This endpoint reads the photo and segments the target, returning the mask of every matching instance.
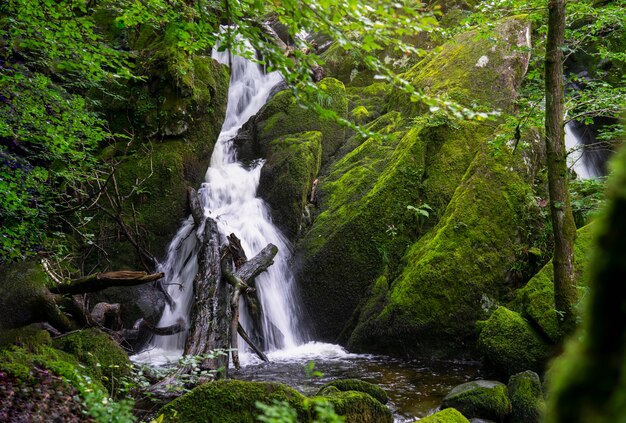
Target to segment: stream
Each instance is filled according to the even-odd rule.
[[[205,214],[215,220],[224,243],[228,234],[236,233],[249,258],[253,256],[269,243],[277,244],[279,252],[269,269],[255,279],[263,312],[261,327],[262,346],[271,362],[264,363],[251,354],[243,341],[239,340],[242,369],[229,369],[230,377],[241,380],[282,382],[307,395],[314,395],[322,384],[337,378],[357,378],[380,385],[390,396],[390,406],[396,422],[411,422],[432,412],[451,388],[463,382],[480,378],[477,363],[451,362],[429,362],[411,359],[400,359],[375,355],[351,354],[338,345],[314,342],[306,331],[294,292],[295,282],[290,266],[291,248],[288,241],[273,223],[267,205],[256,196],[263,160],[248,168],[238,162],[232,140],[241,126],[266,103],[271,89],[282,80],[277,73],[264,73],[260,66],[226,52],[213,52],[213,57],[222,63],[231,65],[231,75],[226,116],[199,194]],[[193,280],[198,270],[198,252],[200,247],[191,216],[182,225],[170,245],[167,258],[158,269],[165,274],[165,285],[175,304],[165,308],[158,326],[168,326],[182,319],[189,325],[193,296]],[[147,349],[133,357],[133,361],[154,366],[174,365],[182,355],[187,332],[166,336],[153,336]],[[252,324],[245,308],[240,305],[240,322],[250,333]],[[315,378],[304,370],[314,364]]]

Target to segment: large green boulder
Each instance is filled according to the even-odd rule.
[[[532,322],[533,326],[540,328],[543,334],[554,342],[558,342],[562,337],[558,327],[557,312],[554,305],[553,263],[551,259],[523,288],[517,291],[515,300],[512,305],[515,309],[519,309],[523,316]],[[588,275],[585,270],[590,262],[591,244],[595,225],[591,223],[581,228],[577,231],[574,249],[575,280],[578,287],[579,298],[582,299],[588,291]]]
[[[420,419],[419,422],[424,423],[469,423],[468,419],[462,414],[457,410],[453,408],[446,408],[433,414]]]
[[[478,347],[484,358],[487,365],[501,375],[508,376],[527,370],[532,370],[538,373],[543,373],[544,367],[551,353],[551,348],[524,318],[517,313],[501,306],[496,309],[486,321],[482,321],[477,324],[480,334],[478,338]]]
[[[441,113],[419,115],[423,110],[397,92],[393,92],[383,115],[370,122],[368,128],[384,136],[379,138],[353,138],[345,145],[352,147],[320,175],[318,212],[311,228],[300,241],[297,250],[298,278],[305,307],[313,318],[316,337],[349,340],[350,347],[386,350],[417,350],[419,344],[445,343],[450,350],[458,339],[463,343],[473,336],[473,322],[484,316],[480,308],[482,293],[492,298],[500,297],[519,237],[516,229],[530,189],[526,181],[526,170],[520,170],[521,158],[510,159],[508,155],[493,158],[486,147],[494,137],[494,126],[472,121],[453,121]],[[490,44],[473,36],[460,37],[429,57],[428,66],[415,66],[406,76],[431,95],[441,94],[451,86],[472,90],[478,80],[488,86],[503,84],[509,88],[508,106],[513,104],[515,88],[519,85],[525,69],[526,53],[511,54],[528,25],[522,17],[500,23],[498,42]],[[509,57],[488,62],[495,67],[475,73],[474,67],[481,56],[477,53]],[[408,206],[418,208],[428,205],[432,210],[428,219],[420,219]],[[483,105],[489,108],[503,107],[505,101],[485,96]],[[357,108],[364,89],[351,92]],[[504,61],[510,66],[504,76],[501,72]],[[476,80],[470,80],[463,75],[474,72]],[[434,84],[431,79],[449,82]],[[442,216],[446,221],[435,226]],[[435,72],[439,63],[442,72]]]
[[[102,158],[115,166],[116,202],[104,205],[114,213],[119,211],[127,226],[134,228],[131,232],[141,246],[158,258],[164,257],[169,243],[179,226],[181,219],[187,216],[187,187],[197,187],[203,180],[225,115],[228,86],[228,68],[208,57],[200,56],[188,57],[169,52],[162,59],[149,63],[145,82],[133,82],[130,87],[124,87],[125,95],[104,104],[104,111],[114,129],[123,134],[132,131],[134,137],[111,145],[102,151]],[[112,262],[112,268],[142,268],[134,247],[123,239],[118,224],[109,219],[98,219],[95,240],[108,254],[107,259]],[[168,62],[176,56],[176,67]],[[124,121],[118,123],[119,117],[125,117]]]
[[[457,354],[461,344],[466,351],[470,351],[475,341],[474,323],[484,317],[490,303],[507,296],[511,289],[506,275],[516,260],[514,251],[522,247],[523,242],[519,232],[533,192],[521,173],[515,170],[513,162],[502,155],[498,157],[478,151],[436,226],[411,245],[402,260],[403,268],[394,279],[380,278],[374,289],[374,294],[362,308],[358,323],[350,338],[350,346],[359,349],[371,348],[409,350],[418,354]]]
[[[256,417],[262,413],[255,403],[259,402],[270,405],[276,402],[284,402],[297,411],[299,421],[309,421],[308,413],[303,408],[304,396],[288,386],[278,383],[248,382],[233,380],[218,380],[200,386],[164,406],[158,413],[164,415],[164,421],[175,423],[253,423],[258,421]]]
[[[445,93],[446,97],[467,106],[472,104],[512,112],[515,106],[513,101],[517,96],[517,91],[527,70],[530,58],[531,36],[530,22],[523,16],[515,16],[497,22],[494,26],[481,35],[481,28],[458,34],[454,39],[435,50],[407,72],[401,76],[416,88],[426,94],[432,95]],[[410,95],[400,90],[396,90],[391,101],[404,112],[411,115],[425,111],[425,106]],[[477,89],[477,87],[490,87],[487,89]]]
[[[451,390],[442,401],[441,408],[454,408],[460,412],[467,418],[484,418],[496,421],[504,421],[511,412],[511,404],[507,395],[506,385],[499,382],[482,380],[478,380],[459,385]]]
[[[544,397],[541,382],[537,373],[528,370],[514,375],[509,380],[507,386],[508,394],[512,407],[512,411],[510,419],[510,423],[538,423],[543,421],[545,406]]]

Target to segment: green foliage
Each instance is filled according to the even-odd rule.
[[[569,182],[570,199],[573,214],[578,228],[582,227],[590,222],[604,203],[605,199],[605,194],[606,178],[592,178],[588,179],[576,179]]]
[[[626,103],[626,88],[623,75],[626,64],[626,56],[623,52],[626,44],[626,2],[622,0],[602,2],[585,0],[566,3],[566,29],[564,51],[569,68],[567,85],[578,89],[567,89],[566,113],[569,120],[575,120],[592,125],[598,117],[616,120],[600,128],[599,141],[607,143],[610,148],[624,137],[624,125],[618,121]],[[547,15],[546,2],[542,0],[523,1],[517,0],[498,0],[478,3],[473,13],[457,26],[446,32],[448,36],[469,26],[480,26],[482,37],[491,37],[494,20],[502,17],[526,14],[533,23],[533,45],[530,65],[521,96],[518,100],[521,117],[508,116],[510,130],[508,139],[514,139],[516,129],[542,126],[544,102],[543,59],[547,30]]]

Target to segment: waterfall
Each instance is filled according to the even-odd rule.
[[[602,176],[602,172],[601,168],[602,158],[597,156],[599,152],[588,152],[584,143],[574,122],[568,122],[565,126],[565,141],[568,157],[567,159],[569,168],[573,169],[579,179],[588,179]]]
[[[255,255],[270,242],[276,245],[279,252],[269,269],[256,278],[256,285],[263,312],[262,328],[264,336],[264,348],[271,351],[286,348],[292,348],[304,343],[306,337],[298,328],[298,309],[294,296],[294,278],[288,262],[291,252],[288,241],[273,223],[268,209],[264,201],[256,196],[263,161],[259,162],[246,169],[236,160],[236,153],[232,140],[241,126],[263,106],[268,98],[271,88],[282,80],[277,72],[266,74],[257,64],[237,56],[230,56],[228,51],[214,52],[212,57],[222,63],[231,65],[231,75],[226,116],[199,194],[205,213],[216,221],[222,238],[231,233],[237,235],[249,259]],[[158,326],[170,326],[182,317],[188,325],[192,302],[193,280],[198,270],[197,255],[200,248],[194,229],[192,218],[188,217],[170,244],[166,261],[158,269],[165,273],[165,283],[174,303],[173,307],[166,306]],[[150,347],[138,360],[157,364],[179,357],[184,347],[186,333],[167,336],[153,336]],[[250,320],[242,308],[241,322],[246,330],[250,330]],[[245,345],[240,339],[239,345]]]

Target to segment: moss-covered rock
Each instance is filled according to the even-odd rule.
[[[363,392],[368,394],[383,404],[387,404],[388,400],[387,394],[380,386],[358,379],[338,379],[327,383],[322,387],[318,393],[318,395],[324,395],[323,392],[329,392],[328,387],[334,387],[341,391],[354,391]]]
[[[477,153],[436,226],[411,246],[401,262],[405,266],[397,277],[387,282],[387,286],[377,285],[377,296],[371,298],[361,312],[358,325],[352,334],[349,346],[361,349],[379,345],[383,348],[409,350],[419,354],[459,352],[459,345],[465,344],[465,351],[471,350],[475,338],[474,323],[486,315],[483,304],[507,297],[511,289],[505,276],[515,261],[514,251],[521,246],[521,238],[518,232],[532,191],[521,175],[512,168],[512,162],[503,156],[495,157],[485,151],[483,146]]]
[[[442,401],[441,408],[446,408],[450,407],[454,408],[463,414],[466,418],[484,418],[491,419],[495,421],[504,421],[511,411],[511,404],[507,395],[506,385],[499,382],[491,381],[479,380],[462,384],[452,389]]]
[[[316,322],[316,334],[325,339],[336,339],[343,329],[345,340],[356,323],[357,327],[348,344],[353,348],[380,348],[388,351],[420,349],[417,344],[453,343],[473,337],[473,322],[483,315],[479,305],[483,292],[491,298],[499,298],[513,257],[506,252],[515,249],[519,237],[516,230],[524,199],[531,192],[521,174],[507,170],[520,168],[508,158],[488,159],[488,142],[493,136],[493,127],[475,122],[454,122],[442,114],[415,116],[423,110],[394,91],[382,116],[372,121],[369,128],[387,136],[383,139],[351,138],[342,151],[342,158],[331,165],[320,179],[319,211],[310,230],[299,243],[297,254],[301,266],[298,276],[305,305]],[[483,76],[486,84],[503,84],[509,87],[506,98],[486,96],[483,104],[490,109],[511,107],[525,68],[526,53],[512,53],[527,25],[523,18],[515,18],[498,26],[499,42],[488,46],[471,33],[433,53],[423,67],[417,66],[406,75],[420,88],[429,88],[428,94],[439,94],[452,87],[471,92]],[[500,58],[491,60],[492,69],[473,71],[480,55],[474,60],[472,55],[484,51]],[[432,208],[429,219],[420,221],[406,206],[420,207],[425,204]],[[434,231],[415,245],[415,240],[431,229],[442,215],[447,220]],[[354,91],[354,106],[359,108],[362,89]],[[386,268],[386,286],[379,281]],[[500,75],[501,66],[509,66],[505,75]],[[454,194],[458,197],[452,206],[447,207]],[[456,190],[463,179],[467,180],[462,190]],[[367,299],[373,288],[378,295]],[[388,111],[398,107],[403,113]],[[353,313],[361,305],[360,316]]]
[[[40,321],[46,321],[59,329],[73,329],[73,324],[57,306],[52,295],[47,288],[52,284],[38,260],[29,260],[23,262],[6,264],[0,268],[0,298],[2,298],[2,307],[0,307],[0,330],[16,328]]]
[[[264,157],[268,144],[281,136],[310,131],[319,131],[322,135],[322,163],[326,163],[330,157],[335,153],[344,141],[345,137],[345,127],[328,118],[320,117],[314,110],[302,107],[296,100],[292,93],[288,91],[281,91],[274,96],[259,112],[254,119],[255,125],[256,141],[259,145],[260,154]],[[319,82],[318,86],[323,93],[323,97],[317,99],[319,105],[336,113],[339,117],[347,118],[348,102],[344,84],[333,78],[325,78]]]
[[[541,382],[537,373],[530,371],[525,371],[514,375],[509,380],[507,386],[508,394],[512,407],[512,411],[510,419],[510,423],[538,423],[544,420],[545,404]]]
[[[103,98],[103,111],[115,133],[132,134],[131,140],[123,139],[105,148],[102,152],[101,157],[115,165],[116,200],[121,204],[101,204],[116,214],[121,207],[121,216],[141,246],[158,258],[164,257],[169,242],[178,228],[181,219],[187,215],[187,186],[199,186],[209,164],[213,147],[221,128],[226,108],[228,81],[228,68],[208,57],[199,55],[190,57],[185,52],[169,50],[167,44],[156,35],[150,48],[163,48],[154,53],[152,60],[142,63],[145,80],[128,82],[128,85],[117,87],[121,96]],[[100,264],[110,262],[113,269],[143,267],[133,246],[125,241],[123,233],[113,220],[105,216],[94,220],[92,230],[97,237],[93,240],[107,252],[106,256],[89,258],[94,261],[100,259]]]
[[[553,263],[551,259],[523,288],[517,291],[515,300],[512,305],[515,309],[519,309],[523,316],[530,320],[534,326],[540,328],[543,334],[554,342],[558,342],[562,337],[558,327],[557,312],[554,305]],[[586,269],[590,261],[591,245],[595,225],[592,223],[581,228],[577,231],[574,254],[575,266],[575,277],[580,299],[584,297],[587,291],[588,279]]]
[[[457,410],[453,408],[447,408],[425,417],[419,420],[420,422],[425,423],[469,423],[468,419],[462,414]]]
[[[247,382],[232,380],[222,380],[204,384],[169,403],[160,410],[159,414],[164,415],[164,421],[186,423],[205,423],[209,422],[232,423],[254,423],[261,412],[256,406],[256,402],[260,402],[270,405],[275,401],[284,402],[296,410],[300,421],[309,421],[308,413],[303,409],[304,396],[286,385],[275,383]]]
[[[550,347],[523,317],[517,313],[501,306],[492,313],[488,320],[477,323],[480,334],[478,340],[478,348],[483,355],[488,365],[500,375],[509,376],[527,370],[532,370],[541,374],[550,355]]]
[[[131,364],[125,351],[108,335],[96,329],[86,329],[62,337],[54,340],[53,345],[56,348],[74,356],[79,362],[86,366],[88,373],[98,380],[110,391],[120,387],[122,379],[130,374]]]
[[[353,390],[349,390],[326,394],[322,399],[328,401],[333,407],[336,414],[344,417],[346,423],[393,423],[393,417],[392,412],[387,407],[367,393]],[[317,399],[314,396],[313,400]]]
[[[487,36],[480,36],[478,29],[460,34],[452,41],[445,44],[431,53],[407,72],[401,76],[417,89],[429,95],[443,94],[461,104],[468,106],[472,104],[487,107],[490,111],[493,107],[512,112],[514,106],[512,101],[517,95],[517,90],[527,69],[530,58],[530,22],[523,16],[516,16],[498,22]],[[391,101],[404,112],[410,115],[418,114],[425,110],[424,105],[412,101],[410,95],[398,90],[392,96]],[[485,90],[476,90],[477,86],[490,87]]]
[[[265,199],[272,209],[272,219],[287,235],[290,239],[294,239],[301,231],[313,182],[316,178],[321,164],[322,148],[322,133],[317,131],[311,131],[302,133],[280,137],[269,143],[266,162],[261,172],[259,195]]]

